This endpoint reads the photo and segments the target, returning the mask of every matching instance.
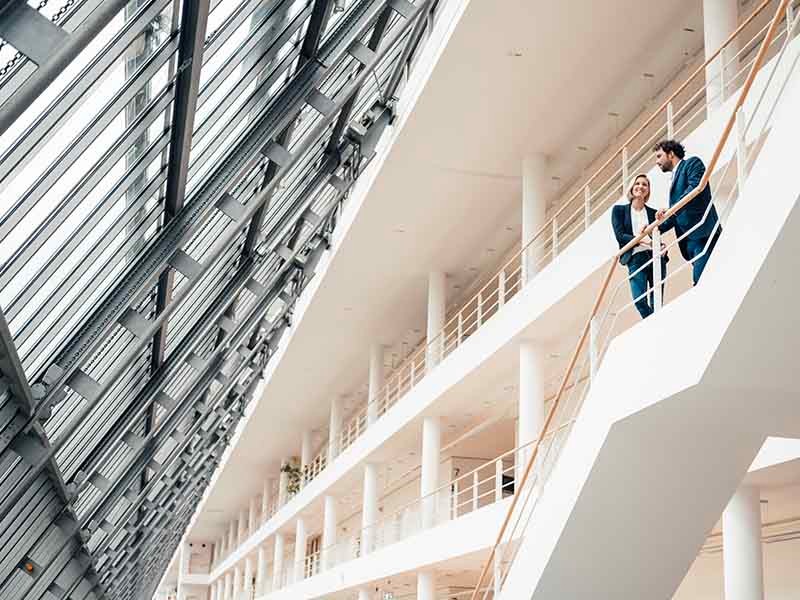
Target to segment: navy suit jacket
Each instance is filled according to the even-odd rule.
[[[674,216],[666,220],[660,227],[661,231],[667,231],[673,228],[678,239],[697,224],[696,229],[678,242],[681,253],[686,260],[691,260],[692,257],[688,250],[689,241],[703,243],[713,232],[718,220],[717,212],[712,202],[710,182],[703,191]],[[705,165],[699,157],[692,157],[681,161],[675,171],[670,191],[669,206],[674,206],[699,184],[705,172]],[[710,204],[710,208],[707,216],[704,215]]]
[[[639,232],[634,233],[632,225],[630,204],[624,205],[614,205],[612,208],[612,225],[614,233],[619,245],[620,249],[634,239]],[[630,261],[634,249],[630,249],[619,257],[620,264],[625,265]],[[656,217],[656,210],[646,205],[643,207],[647,212],[649,223],[655,222]],[[665,262],[669,258],[664,256]],[[663,228],[659,226],[659,231]]]

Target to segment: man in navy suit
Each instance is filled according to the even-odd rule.
[[[700,277],[721,233],[717,212],[713,204],[710,184],[708,184],[695,198],[660,226],[661,232],[674,228],[679,241],[679,246],[682,256],[688,261],[692,262],[694,286],[698,283]],[[670,190],[669,207],[673,206],[699,185],[705,172],[705,165],[699,157],[685,158],[685,148],[676,140],[665,140],[657,143],[653,149],[656,163],[663,172],[671,172],[673,176]],[[657,214],[658,220],[662,219],[665,212],[662,208]]]

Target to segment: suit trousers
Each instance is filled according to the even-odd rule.
[[[692,271],[693,285],[697,285],[709,259],[721,234],[721,228],[718,228],[710,241],[708,237],[697,240],[688,239],[686,246],[689,258],[692,262]]]
[[[653,277],[653,265],[650,261],[652,257],[652,251],[641,251],[643,252],[634,253],[627,265],[629,270],[629,281],[634,303],[642,318],[646,318],[652,314],[654,310]],[[662,280],[666,275],[666,270],[667,264],[666,257],[662,257]],[[662,282],[662,297],[663,299],[664,285]],[[645,268],[641,268],[644,264],[650,262]]]

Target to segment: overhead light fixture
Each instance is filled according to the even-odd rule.
[[[620,117],[620,113],[612,111],[611,111],[606,114],[611,117],[616,118]]]
[[[691,33],[695,33],[696,30],[694,28],[688,27],[684,27],[683,30],[684,32]]]
[[[646,72],[642,74],[644,78],[651,79],[655,77],[654,73]]]
[[[589,149],[587,146],[581,145],[576,147],[578,151],[585,152],[589,150]]]
[[[511,49],[513,50],[508,51],[507,55],[511,57],[522,57],[523,53],[521,49]]]

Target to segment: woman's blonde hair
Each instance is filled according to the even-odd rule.
[[[651,191],[651,183],[648,176],[644,172],[636,175],[633,179],[629,188],[627,192],[627,197],[630,203],[633,199],[633,188],[639,178],[643,178],[647,181],[648,187],[648,191],[644,201],[646,204],[649,200]]]

